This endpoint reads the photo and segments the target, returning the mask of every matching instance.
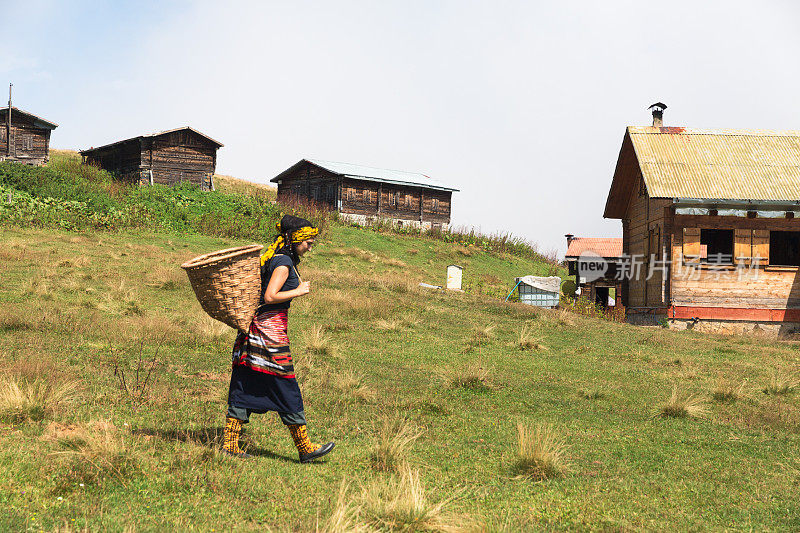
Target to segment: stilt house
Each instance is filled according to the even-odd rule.
[[[277,197],[280,202],[294,198],[313,202],[330,209],[339,211],[343,218],[362,223],[378,218],[387,219],[398,225],[408,225],[426,228],[446,229],[450,223],[452,193],[458,190],[441,184],[423,174],[367,167],[351,164],[308,159],[303,159],[271,180],[278,185]]]
[[[84,164],[96,165],[116,175],[119,179],[140,184],[160,184],[173,185],[186,182],[197,184],[204,189],[213,189],[213,176],[215,172],[217,151],[223,144],[189,127],[185,127],[153,134],[144,135],[81,151]]]
[[[51,131],[59,125],[12,106],[10,116],[8,107],[0,109],[0,161],[5,160],[20,162],[32,165],[41,165],[49,161],[49,144]]]
[[[623,140],[605,210],[605,217],[622,220],[624,261],[623,300],[632,323],[665,319],[675,327],[697,327],[712,331],[737,332],[759,329],[778,334],[792,332],[800,326],[800,131],[705,130],[662,126],[662,110],[667,106],[659,105],[653,111],[653,127],[628,127]]]

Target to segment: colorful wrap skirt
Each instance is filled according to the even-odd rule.
[[[233,367],[229,395],[229,404],[258,413],[269,411],[296,413],[303,411],[303,403],[301,393],[295,377],[287,332],[288,326],[288,310],[275,310],[261,313],[254,318],[247,334],[240,332],[234,344],[232,356]]]

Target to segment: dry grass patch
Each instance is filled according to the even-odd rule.
[[[733,403],[742,397],[744,388],[746,383],[744,380],[740,383],[736,385],[726,380],[721,379],[718,380],[712,393],[712,399],[717,402],[724,403]]]
[[[789,372],[783,369],[776,369],[771,376],[770,381],[762,390],[765,394],[778,395],[785,395],[794,392],[800,385],[800,376],[795,372]]]
[[[438,374],[449,388],[462,388],[475,391],[487,391],[493,389],[494,386],[490,379],[490,372],[478,358],[462,366],[457,366],[447,367],[438,370]]]
[[[518,476],[530,478],[537,481],[563,476],[566,470],[565,458],[567,447],[566,442],[551,425],[545,424],[528,425],[518,422],[517,429],[518,450],[512,469]]]
[[[183,270],[178,265],[170,267],[161,264],[157,264],[147,273],[147,285],[164,290],[175,290],[189,284],[188,278]]]
[[[374,324],[379,330],[386,331],[397,331],[401,329],[401,324],[400,320],[394,319],[379,319]]]
[[[677,386],[675,386],[668,401],[658,408],[657,415],[666,418],[701,418],[707,415],[708,410],[705,402],[700,396],[692,395],[681,397],[678,395]]]
[[[412,444],[421,436],[422,432],[415,430],[409,421],[403,418],[384,417],[379,428],[375,444],[370,454],[370,460],[373,467],[378,471],[400,473],[407,465],[408,452]]]
[[[605,393],[601,390],[596,388],[587,389],[580,391],[579,395],[583,398],[589,400],[597,400],[602,399],[606,397]]]
[[[541,343],[541,338],[533,335],[533,334],[527,326],[523,326],[518,335],[517,341],[517,345],[520,350],[525,351],[529,350],[542,351],[547,350],[547,347]]]
[[[124,482],[136,468],[136,463],[121,431],[110,420],[94,420],[85,425],[73,426],[50,425],[44,437],[54,443],[61,449],[50,454],[61,460],[57,463],[56,484],[63,490],[74,488],[78,483],[93,484],[112,478]]]
[[[359,513],[363,521],[370,526],[383,531],[463,531],[468,529],[471,525],[467,519],[449,512],[448,505],[454,500],[455,496],[435,502],[431,500],[420,478],[419,472],[406,465],[401,470],[399,476],[376,481],[362,490]]]
[[[23,331],[27,331],[36,329],[36,322],[30,317],[22,315],[16,308],[5,306],[0,309],[0,331],[8,332]]]
[[[329,336],[324,331],[323,325],[314,325],[309,330],[305,337],[306,345],[306,349],[311,353],[320,356],[335,356],[335,349]]]
[[[65,404],[73,400],[77,394],[77,384],[68,382],[60,383],[38,379],[31,380],[6,377],[0,381],[0,419],[14,423],[29,421],[38,421],[54,414]]]

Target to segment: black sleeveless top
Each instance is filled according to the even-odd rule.
[[[276,310],[289,309],[291,300],[284,302],[272,304],[265,303],[264,298],[264,292],[275,269],[279,266],[286,266],[289,270],[289,274],[287,280],[281,288],[279,292],[287,291],[295,289],[299,286],[300,282],[296,269],[291,258],[282,254],[277,254],[268,260],[261,268],[261,276],[262,284],[259,305],[257,313]]]

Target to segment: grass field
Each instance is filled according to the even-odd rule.
[[[322,463],[300,465],[288,434],[274,415],[254,415],[243,440],[256,459],[242,462],[219,454],[233,332],[204,316],[179,265],[192,256],[245,241],[135,231],[110,233],[5,227],[0,230],[3,281],[0,290],[0,409],[0,530],[271,531],[462,530],[800,530],[800,403],[792,373],[798,369],[797,343],[640,328],[507,303],[478,292],[462,294],[419,289],[418,282],[442,283],[447,263],[463,264],[465,280],[501,292],[515,275],[543,273],[549,266],[508,256],[495,256],[463,246],[343,227],[331,228],[300,268],[304,278],[312,281],[312,293],[291,306],[290,334],[314,441],[336,440],[338,448]],[[544,438],[545,450],[560,452],[549,475],[525,475],[524,457],[519,457],[518,426]]]

